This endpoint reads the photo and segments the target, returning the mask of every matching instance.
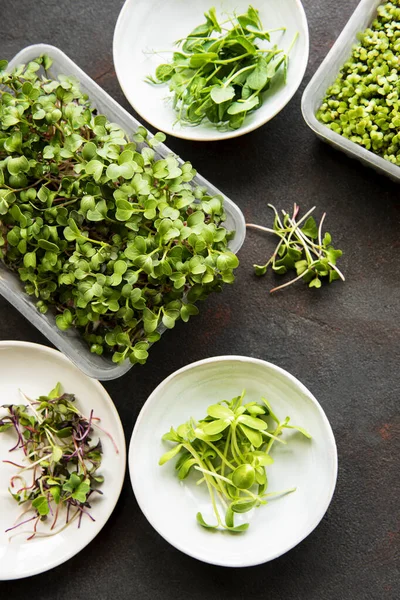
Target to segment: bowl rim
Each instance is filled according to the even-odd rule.
[[[173,126],[166,128],[160,128],[153,119],[146,116],[140,111],[131,99],[126,90],[124,83],[123,72],[119,69],[117,57],[117,47],[120,37],[119,32],[123,22],[126,18],[126,13],[137,0],[125,0],[117,20],[114,31],[112,44],[114,69],[120,86],[128,102],[141,118],[157,130],[161,130],[166,134],[173,137],[198,142],[209,142],[218,141],[240,137],[261,127],[274,118],[290,101],[298,90],[303,80],[308,64],[310,46],[309,37],[309,31],[307,17],[301,0],[294,0],[298,7],[300,20],[304,29],[305,37],[306,50],[303,54],[303,63],[302,68],[298,70],[297,74],[298,82],[291,93],[289,93],[282,103],[271,115],[256,122],[239,129],[213,135],[207,134],[200,138],[195,135],[195,127],[187,127],[188,132],[174,130]]]
[[[189,364],[177,370],[164,379],[153,391],[145,402],[136,420],[130,441],[128,453],[128,465],[130,480],[135,497],[139,507],[149,523],[161,537],[178,550],[195,559],[214,565],[233,568],[240,568],[260,565],[278,558],[299,544],[314,531],[323,518],[331,502],[336,486],[338,470],[338,458],[336,442],[330,423],[322,407],[318,401],[305,385],[300,382],[297,378],[283,368],[265,360],[246,356],[234,355],[221,355],[200,360]],[[311,401],[318,412],[326,429],[327,441],[332,461],[332,472],[330,476],[330,490],[324,502],[316,513],[307,532],[284,549],[272,555],[266,559],[246,561],[239,565],[228,564],[222,560],[207,560],[197,555],[195,549],[191,550],[184,548],[181,543],[177,543],[168,536],[164,535],[153,523],[147,510],[135,492],[136,485],[134,475],[134,444],[141,422],[151,409],[154,398],[168,386],[175,377],[200,366],[229,361],[255,364],[266,369],[270,369],[283,376],[298,388]]]

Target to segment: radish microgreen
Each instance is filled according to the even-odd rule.
[[[272,293],[285,288],[302,279],[311,287],[320,288],[322,284],[321,279],[326,278],[330,283],[338,279],[345,281],[345,277],[336,265],[337,259],[342,256],[342,251],[333,247],[331,235],[327,232],[323,235],[322,228],[326,214],[324,212],[318,227],[311,214],[315,208],[310,209],[304,216],[298,219],[299,211],[299,206],[295,204],[292,215],[282,209],[282,218],[273,205],[269,204],[275,215],[273,229],[251,223],[247,224],[247,228],[263,231],[270,233],[278,237],[279,241],[272,255],[264,265],[254,265],[255,275],[260,276],[265,274],[270,266],[276,274],[283,274],[292,269],[296,270],[297,277],[269,291]]]
[[[94,494],[104,493],[99,489],[105,478],[97,472],[101,466],[103,450],[101,440],[93,441],[93,432],[95,428],[102,430],[92,410],[89,417],[82,415],[75,405],[75,395],[62,393],[61,386],[59,384],[46,396],[41,396],[33,402],[21,392],[26,405],[3,405],[8,413],[0,419],[0,432],[13,429],[17,436],[17,442],[10,451],[23,450],[25,464],[18,464],[8,460],[2,461],[18,467],[18,473],[11,478],[9,491],[13,497],[24,509],[14,525],[9,528],[7,532],[18,530],[17,533],[27,533],[18,529],[24,524],[30,523],[34,526],[27,539],[32,539],[36,536],[54,535],[76,520],[80,528],[82,517],[86,515],[93,521],[95,520],[89,512]],[[64,511],[64,525],[60,529],[55,529],[61,511]],[[40,522],[47,522],[51,526],[45,532],[37,529]],[[108,432],[103,432],[111,438],[117,453],[118,449]],[[31,483],[24,478],[31,475]]]

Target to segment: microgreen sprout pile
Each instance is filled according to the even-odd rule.
[[[74,328],[80,331],[93,353],[111,352],[113,362],[145,363],[149,346],[160,338],[160,327],[172,328],[178,319],[185,321],[198,312],[195,302],[234,280],[233,270],[239,263],[227,246],[231,234],[222,226],[225,216],[222,197],[208,195],[206,190],[193,182],[196,172],[189,162],[182,163],[173,155],[159,156],[154,148],[166,138],[162,133],[151,137],[141,126],[131,139],[119,126],[96,112],[74,78],[60,75],[55,79],[49,75],[52,60],[43,56],[8,73],[6,61],[0,61],[0,258],[8,268],[16,272],[24,283],[25,291],[34,298],[40,312],[54,311],[58,327],[62,330]]]
[[[317,113],[317,118],[331,129],[354,142],[395,164],[400,165],[400,81],[399,77],[400,65],[400,2],[396,0],[381,5],[377,11],[377,16],[369,28],[359,35],[359,43],[354,46],[351,57],[343,66],[337,79],[327,91],[326,96]]]

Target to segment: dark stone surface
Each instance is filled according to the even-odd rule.
[[[201,564],[175,550],[160,538],[143,517],[136,504],[127,479],[115,513],[98,537],[75,558],[50,572],[29,580],[0,584],[0,598],[17,600],[25,598],[62,600],[92,598],[121,600],[128,598],[178,600],[267,598],[294,600],[393,600],[399,597],[399,456],[400,418],[398,405],[400,344],[399,307],[399,186],[319,142],[303,121],[300,110],[301,93],[356,6],[357,0],[340,0],[330,3],[319,0],[305,0],[311,35],[310,62],[302,86],[288,106],[273,121],[257,131],[235,140],[205,145],[169,139],[168,144],[242,207],[247,219],[261,223],[271,222],[267,202],[288,208],[296,201],[305,209],[316,204],[320,215],[327,210],[327,227],[345,254],[341,263],[348,280],[313,292],[301,284],[273,297],[267,294],[272,279],[256,279],[252,273],[252,262],[262,261],[271,247],[267,238],[251,231],[240,254],[241,262],[236,285],[206,303],[199,317],[169,333],[154,348],[147,366],[135,368],[123,378],[105,385],[116,403],[128,439],[140,408],[154,387],[173,371],[192,361],[219,354],[243,354],[267,359],[289,370],[309,387],[324,407],[336,436],[339,454],[339,478],[333,502],[319,527],[295,549],[271,563],[248,570],[230,570]],[[9,59],[25,45],[44,41],[60,47],[117,100],[129,109],[117,82],[112,63],[112,33],[123,0],[50,1],[0,0],[1,30],[0,57]],[[8,304],[0,298],[0,339],[21,339],[47,344],[46,340]]]

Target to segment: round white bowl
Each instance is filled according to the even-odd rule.
[[[218,0],[213,3],[208,0],[197,0],[193,2],[185,0],[126,0],[118,19],[114,33],[113,52],[116,73],[123,92],[132,106],[143,119],[159,130],[179,138],[202,141],[212,141],[236,137],[254,130],[270,120],[283,109],[298,89],[304,75],[308,60],[309,42],[307,19],[300,0],[224,0]],[[299,36],[290,54],[286,85],[274,84],[265,96],[265,101],[261,108],[246,116],[243,126],[237,130],[220,131],[213,124],[204,122],[194,127],[175,124],[176,114],[172,106],[168,85],[155,86],[145,82],[145,76],[154,74],[156,68],[161,62],[168,62],[169,54],[155,52],[173,49],[173,42],[187,35],[192,29],[204,21],[203,13],[215,5],[218,16],[222,13],[245,12],[250,4],[258,9],[263,26],[269,29],[286,27],[286,32],[272,33],[272,41],[287,50],[295,35]]]
[[[26,404],[19,392],[19,388],[29,397],[35,399],[41,395],[46,395],[60,382],[64,392],[75,393],[78,407],[87,416],[93,408],[94,415],[101,419],[101,425],[113,438],[118,449],[117,453],[110,438],[105,433],[95,429],[92,438],[101,440],[103,447],[103,459],[99,473],[106,477],[102,488],[104,495],[93,499],[91,513],[95,521],[84,518],[79,529],[75,523],[51,537],[39,537],[27,542],[32,526],[26,525],[7,534],[5,530],[13,525],[23,508],[17,504],[8,491],[10,478],[19,471],[14,466],[2,462],[7,459],[18,463],[25,457],[20,449],[9,454],[9,449],[15,445],[15,436],[12,430],[0,433],[0,581],[23,578],[42,573],[63,563],[78,553],[95,538],[107,521],[115,507],[121,492],[125,474],[126,454],[124,433],[118,413],[109,395],[100,383],[84,374],[60,352],[48,347],[32,343],[15,341],[0,341],[0,404]],[[39,526],[38,531],[48,531],[49,526],[44,523]],[[0,409],[0,418],[6,414],[5,409]],[[59,524],[66,515],[60,515]],[[10,541],[10,535],[19,534]]]
[[[222,356],[199,361],[182,368],[163,381],[148,398],[137,420],[132,436],[129,453],[129,466],[132,485],[138,504],[151,525],[171,544],[186,554],[208,563],[232,567],[252,566],[269,561],[288,551],[310,534],[324,516],[333,495],[337,474],[337,452],[333,433],[325,413],[315,398],[297,379],[281,368],[262,360],[237,356]],[[299,433],[285,432],[284,437],[288,445],[275,444],[272,452],[275,463],[267,469],[269,483],[268,492],[296,487],[296,492],[271,500],[268,504],[243,515],[236,515],[235,524],[246,521],[251,523],[246,533],[233,535],[226,532],[209,532],[196,523],[196,512],[201,511],[206,521],[213,522],[208,491],[190,481],[179,482],[172,460],[161,467],[158,463],[160,457],[172,444],[161,440],[162,434],[191,418],[199,419],[204,417],[208,406],[224,399],[228,400],[240,394],[245,388],[248,401],[260,401],[263,395],[270,401],[275,412],[282,420],[289,415],[292,423],[305,428],[312,436],[311,441]]]

